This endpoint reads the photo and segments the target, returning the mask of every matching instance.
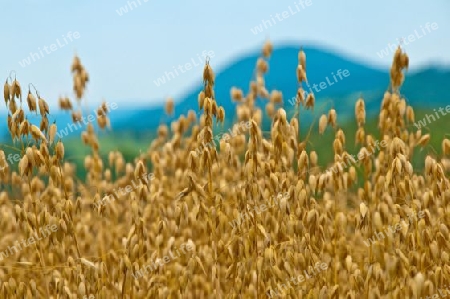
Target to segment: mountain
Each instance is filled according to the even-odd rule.
[[[364,98],[368,115],[374,114],[378,112],[383,95],[389,85],[389,70],[380,70],[335,53],[329,50],[311,46],[303,47],[307,58],[307,73],[309,85],[316,97],[316,107],[323,113],[332,107],[336,109],[340,120],[353,115],[354,105],[360,95]],[[447,94],[445,82],[450,82],[450,70],[433,67],[413,73],[406,71],[406,80],[400,92],[406,96],[407,102],[415,107],[426,107],[431,103],[437,106],[445,104]],[[265,76],[265,80],[268,90],[277,89],[283,93],[284,107],[287,111],[293,109],[288,100],[295,96],[298,87],[296,74],[299,46],[287,45],[275,48],[269,60],[269,71]],[[234,114],[235,104],[230,99],[230,90],[233,86],[241,89],[246,93],[249,87],[249,82],[253,78],[256,61],[261,56],[258,50],[233,62],[222,70],[216,70],[215,95],[217,103],[224,107],[229,116]],[[166,116],[162,106],[137,111],[129,116],[129,120],[124,118],[121,122],[116,122],[114,126],[120,130],[128,130],[136,132],[157,127],[160,123],[168,123],[191,109],[198,112],[198,95],[202,88],[202,82],[198,82],[185,97],[175,104],[175,113],[173,117]],[[313,114],[306,113],[305,118],[311,118]],[[341,74],[346,70],[346,77]],[[324,105],[331,99],[331,103]],[[341,76],[337,75],[340,69]]]
[[[343,121],[354,114],[354,104],[361,95],[364,99],[368,116],[376,114],[379,110],[381,99],[389,84],[389,69],[381,70],[367,65],[344,55],[331,50],[312,46],[303,46],[307,59],[307,72],[309,87],[304,86],[304,90],[312,89],[316,97],[315,113],[308,112],[300,114],[302,118],[310,120],[318,114],[325,113],[332,107],[336,109],[339,122]],[[124,132],[128,135],[138,137],[145,131],[154,130],[159,124],[164,123],[168,124],[182,114],[186,115],[190,108],[200,114],[198,107],[198,95],[204,85],[199,80],[182,99],[175,104],[175,114],[171,117],[166,115],[163,106],[122,109],[111,112],[110,117],[114,132]],[[448,89],[447,85],[450,80],[450,70],[434,65],[419,71],[411,72],[406,71],[406,79],[400,91],[414,108],[430,108],[430,102],[435,108],[447,106]],[[265,76],[265,80],[268,90],[276,89],[282,92],[284,101],[283,107],[288,111],[288,116],[293,114],[293,107],[288,101],[295,96],[298,87],[296,73],[296,68],[298,64],[298,52],[301,46],[293,45],[275,47],[269,61],[269,71]],[[227,121],[231,121],[230,117],[234,116],[236,104],[230,100],[230,88],[235,87],[240,88],[247,94],[250,80],[254,77],[254,71],[257,59],[261,56],[260,51],[254,51],[232,62],[225,68],[216,70],[215,90],[216,102],[225,108]],[[59,111],[49,116],[49,121],[57,120],[58,130],[66,128],[71,121],[70,113]],[[0,112],[0,138],[10,140],[6,125],[3,108]],[[79,137],[79,132],[73,132],[68,135]],[[258,100],[257,105],[264,106],[265,102]]]

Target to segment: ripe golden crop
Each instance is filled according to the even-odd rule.
[[[90,122],[80,134],[80,143],[91,150],[83,159],[87,178],[82,182],[75,174],[75,165],[65,159],[64,140],[54,139],[58,131],[57,125],[48,123],[49,105],[37,92],[27,94],[28,113],[15,103],[22,95],[19,81],[8,78],[4,86],[4,101],[9,112],[8,129],[21,155],[16,165],[5,151],[0,150],[0,182],[3,186],[0,195],[0,241],[0,298],[261,298],[281,296],[292,298],[417,298],[433,295],[450,283],[449,252],[450,198],[449,169],[450,140],[442,140],[442,156],[426,156],[424,170],[414,169],[411,162],[416,152],[427,146],[431,133],[414,132],[407,124],[414,121],[414,111],[398,92],[404,79],[403,70],[409,66],[408,56],[397,49],[391,70],[391,87],[380,100],[379,129],[376,135],[367,134],[364,98],[355,99],[355,118],[358,132],[345,132],[339,128],[338,114],[332,109],[321,115],[317,130],[311,130],[305,138],[298,136],[302,123],[300,108],[315,109],[315,96],[311,93],[305,97],[303,86],[306,82],[306,53],[300,50],[297,71],[283,76],[298,76],[298,94],[293,118],[282,108],[283,96],[279,91],[267,89],[264,77],[268,70],[272,44],[267,41],[255,66],[255,77],[247,94],[237,88],[231,88],[229,100],[237,101],[236,111],[227,111],[219,105],[214,93],[215,75],[208,60],[203,71],[204,89],[197,98],[202,115],[199,119],[192,111],[176,120],[169,126],[161,125],[147,150],[128,163],[120,151],[106,153],[107,159],[103,159],[97,131]],[[90,77],[77,55],[71,66],[77,107],[73,107],[70,97],[59,98],[60,108],[71,112],[74,122],[82,122],[81,102]],[[334,131],[335,137],[329,148],[335,156],[330,165],[319,165],[317,152],[307,146],[310,134],[323,134],[326,129]],[[224,134],[217,146],[202,146],[215,143],[214,123],[224,124],[226,113],[235,115],[238,122],[248,124],[244,131],[235,123],[231,134]],[[97,110],[97,124],[101,130],[109,126],[108,109],[104,102]],[[359,148],[358,160],[349,155],[346,134],[355,134]],[[44,227],[56,227],[55,232],[37,240],[33,239]],[[38,111],[41,122],[39,127],[28,122],[26,117]],[[283,198],[269,209],[261,207],[278,194],[284,194]],[[272,124],[269,134],[261,130],[263,118],[269,118]],[[116,199],[96,207],[113,189]],[[254,102],[259,96],[267,101],[263,112]],[[164,107],[167,114],[176,110],[171,98]],[[404,221],[408,215],[415,215],[420,211],[423,216]],[[393,224],[396,228],[395,233],[386,233]],[[314,72],[314,65],[308,64],[308,73]],[[142,179],[143,174],[151,174],[152,179]],[[18,240],[29,240],[23,248]]]

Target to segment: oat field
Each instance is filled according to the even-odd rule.
[[[102,159],[97,129],[90,123],[80,131],[80,142],[91,150],[83,160],[87,175],[83,181],[75,175],[75,165],[65,160],[64,142],[56,136],[59,128],[48,121],[49,107],[45,98],[32,84],[27,86],[19,84],[20,74],[9,74],[4,85],[5,108],[9,111],[7,122],[13,146],[0,150],[0,226],[0,298],[345,298],[425,298],[444,293],[450,282],[449,203],[450,139],[442,139],[442,149],[431,150],[429,145],[430,135],[411,126],[415,121],[414,108],[409,106],[401,92],[405,71],[412,62],[399,46],[393,58],[390,87],[380,100],[377,134],[367,134],[364,98],[355,98],[355,121],[358,127],[357,132],[344,132],[339,125],[339,116],[333,108],[313,123],[302,123],[302,113],[316,107],[314,94],[303,92],[308,73],[314,73],[314,65],[307,65],[307,53],[299,49],[297,73],[283,76],[297,76],[298,86],[295,114],[290,120],[281,105],[285,99],[279,91],[266,89],[264,77],[269,68],[268,59],[272,52],[272,44],[266,41],[255,67],[255,77],[249,84],[249,92],[233,87],[227,100],[239,102],[236,111],[225,111],[216,101],[214,93],[215,74],[207,60],[203,70],[204,89],[198,96],[198,106],[203,113],[198,120],[193,110],[168,126],[160,125],[155,140],[148,140],[148,149],[128,163],[119,151],[109,152],[108,159]],[[60,108],[72,114],[73,122],[81,122],[85,105],[84,93],[89,83],[88,67],[76,56],[72,63],[74,97],[59,99]],[[310,146],[309,137],[332,130],[336,139],[328,146],[335,159],[328,164],[319,166],[317,152]],[[236,125],[218,139],[213,135],[213,125],[224,123],[225,113],[235,115]],[[110,127],[109,106],[105,102],[97,110],[96,122],[101,130]],[[416,153],[427,151],[423,169],[414,169],[411,161]],[[360,149],[356,154],[346,151],[346,136],[354,135]],[[264,135],[261,128],[262,118],[271,120],[271,132]],[[40,115],[40,125],[33,125],[28,119],[30,115]],[[168,100],[165,113],[172,114],[175,104]],[[257,97],[266,100],[265,110],[256,105]],[[310,128],[309,134],[301,137],[300,126]]]

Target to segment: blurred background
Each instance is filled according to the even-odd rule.
[[[368,122],[376,129],[378,112],[383,94],[389,86],[389,70],[396,47],[400,44],[411,60],[400,92],[415,109],[417,121],[427,113],[450,104],[450,2],[446,0],[428,2],[415,0],[343,1],[319,0],[238,1],[234,0],[212,2],[203,0],[181,1],[136,0],[88,1],[25,0],[21,1],[3,0],[2,5],[1,29],[0,72],[5,80],[13,69],[26,95],[29,83],[33,84],[50,106],[50,122],[56,121],[64,139],[68,158],[78,163],[83,163],[78,158],[87,151],[80,139],[81,130],[66,130],[72,118],[69,113],[58,109],[59,96],[67,96],[75,103],[70,66],[75,53],[79,56],[90,77],[83,103],[83,111],[92,114],[101,102],[116,103],[117,108],[110,113],[112,129],[100,133],[102,154],[117,148],[129,159],[146,150],[153,138],[158,124],[166,124],[191,110],[200,113],[196,96],[202,88],[202,72],[207,55],[216,74],[215,94],[217,102],[225,108],[227,120],[224,125],[216,127],[217,132],[227,131],[234,119],[236,104],[230,100],[230,89],[234,86],[246,92],[254,75],[255,65],[264,43],[269,40],[274,44],[274,51],[269,61],[269,72],[265,78],[269,93],[273,88],[283,93],[283,106],[291,116],[295,108],[288,102],[297,92],[296,68],[298,63],[298,52],[302,46],[306,54],[308,80],[316,96],[316,111],[302,111],[301,132],[318,129],[316,118],[333,106],[338,114],[338,122],[353,145],[356,125],[354,119],[354,106],[357,99],[363,96],[368,112]],[[443,117],[421,129],[433,132],[431,143],[442,139],[450,123],[449,117]],[[7,108],[0,104],[0,143],[12,145],[7,128]],[[330,142],[334,132],[328,132],[323,136],[315,136],[310,139],[315,148]],[[164,104],[169,97],[175,101],[174,115],[165,115]],[[318,154],[323,159],[330,159],[323,147],[324,154]],[[270,119],[266,117],[265,126],[270,126]],[[264,100],[257,103],[264,108]],[[348,76],[339,76],[344,70]]]

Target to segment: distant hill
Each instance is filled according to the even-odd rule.
[[[307,69],[308,81],[316,96],[317,102],[316,106],[320,107],[322,103],[330,99],[332,100],[340,118],[353,115],[354,103],[361,94],[366,102],[368,114],[374,114],[379,110],[380,102],[389,84],[389,70],[379,70],[333,53],[328,50],[310,46],[303,47],[307,57]],[[445,82],[450,82],[450,70],[444,70],[434,67],[413,73],[406,73],[406,80],[401,91],[406,97],[409,103],[416,107],[428,107],[430,102],[437,106],[446,104],[447,91]],[[289,99],[295,96],[297,89],[296,66],[297,68],[299,46],[290,45],[275,48],[269,62],[269,71],[265,78],[266,85],[269,90],[276,89],[283,93],[285,110],[289,110],[293,107],[288,103]],[[215,89],[216,101],[225,108],[229,115],[234,115],[235,104],[230,100],[230,89],[234,86],[242,89],[247,93],[249,86],[249,82],[253,76],[256,62],[260,54],[259,50],[237,60],[221,70],[216,70],[216,78]],[[198,94],[202,89],[202,82],[198,82],[175,106],[175,113],[173,117],[166,117],[162,106],[148,109],[142,109],[129,116],[129,120],[124,119],[120,122],[116,122],[116,129],[122,130],[140,131],[158,126],[162,122],[167,123],[191,109],[198,111]],[[349,75],[340,79],[337,75],[338,70],[348,70]],[[315,90],[312,84],[318,84],[325,82],[326,88],[320,91],[318,85]],[[336,75],[336,81],[332,75]]]
[[[316,97],[316,113],[321,113],[333,106],[338,114],[338,120],[342,121],[353,116],[355,102],[361,94],[365,100],[367,112],[369,116],[377,113],[383,95],[389,84],[389,69],[381,70],[328,50],[312,46],[303,46],[307,59],[307,73],[309,85],[313,90]],[[114,132],[126,132],[131,135],[137,136],[144,131],[154,130],[161,123],[169,123],[191,109],[199,113],[197,97],[202,88],[202,82],[198,81],[185,96],[175,104],[175,114],[171,117],[165,115],[163,106],[123,109],[112,111],[111,117]],[[441,68],[437,66],[431,66],[413,73],[406,71],[406,80],[401,90],[410,104],[417,108],[430,108],[430,103],[437,108],[448,104],[448,85],[450,81],[450,70]],[[288,100],[296,95],[297,87],[296,69],[298,62],[298,52],[301,46],[293,45],[286,45],[275,48],[269,62],[269,70],[265,77],[265,81],[269,91],[274,88],[283,93],[284,107],[288,112],[293,109]],[[213,69],[216,73],[215,93],[217,102],[225,108],[228,122],[230,116],[234,116],[235,105],[230,99],[230,89],[234,86],[240,88],[246,93],[249,87],[249,81],[253,78],[256,62],[260,55],[260,50],[255,51],[232,62],[226,67],[222,69]],[[59,129],[66,127],[70,119],[70,113],[58,111],[49,116],[50,123],[56,119]],[[1,139],[7,134],[6,120],[0,122]],[[337,74],[338,70],[347,70],[349,75],[339,78]],[[302,117],[312,119],[312,113],[302,113]],[[0,109],[0,118],[4,118],[5,109]],[[322,81],[326,88],[318,90]],[[79,136],[79,133],[72,132],[68,135]],[[256,103],[262,105],[262,100]]]

